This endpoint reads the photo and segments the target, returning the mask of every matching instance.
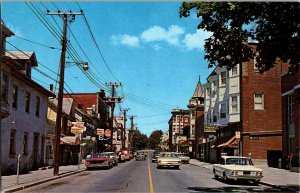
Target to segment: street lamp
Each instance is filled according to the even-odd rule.
[[[66,62],[66,64],[73,64],[73,65],[69,65],[70,68],[72,66],[76,64],[78,65],[82,65],[84,71],[87,71],[89,69],[88,62]]]

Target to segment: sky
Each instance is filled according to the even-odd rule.
[[[57,93],[58,85],[57,85],[61,47],[60,40],[62,33],[62,18],[56,15],[47,15],[47,10],[56,14],[58,10],[78,13],[82,8],[84,15],[77,15],[74,21],[68,23],[67,37],[69,41],[65,72],[65,92],[72,93],[94,93],[104,88],[107,96],[111,95],[110,88],[105,85],[109,82],[121,82],[123,86],[116,88],[116,95],[122,97],[122,102],[116,106],[115,115],[120,115],[120,109],[129,108],[127,115],[134,116],[134,125],[143,133],[149,136],[154,130],[167,131],[172,109],[179,108],[187,109],[187,105],[194,92],[200,75],[201,84],[204,84],[212,69],[207,67],[207,62],[204,58],[204,39],[209,37],[212,33],[196,29],[200,21],[194,12],[187,18],[179,18],[179,12],[180,2],[103,2],[99,1],[83,2],[61,2],[57,1],[49,2],[37,2],[33,1],[19,2],[13,2],[1,1],[1,18],[5,24],[16,35],[7,39],[7,50],[35,51],[39,65],[32,72],[32,79],[48,89],[50,84],[54,84]],[[74,62],[89,62],[89,71],[82,71]],[[127,120],[127,128],[131,126]]]

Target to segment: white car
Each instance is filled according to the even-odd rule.
[[[190,158],[187,154],[183,153],[177,153],[178,158],[180,159],[182,163],[184,163],[188,164],[190,160]]]
[[[222,156],[220,160],[219,164],[214,164],[213,167],[213,172],[216,179],[219,177],[223,178],[224,182],[228,182],[228,180],[249,180],[256,184],[260,181],[263,176],[263,170],[254,166],[251,159],[247,157],[235,156]]]
[[[175,152],[163,152],[159,155],[161,156],[157,158],[157,169],[161,168],[162,167],[173,167],[179,169],[180,165],[181,165],[181,161],[177,156]]]

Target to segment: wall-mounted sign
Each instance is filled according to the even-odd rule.
[[[109,129],[105,129],[105,133],[104,133],[107,138],[111,137],[111,130]]]
[[[104,129],[102,129],[98,128],[97,131],[97,135],[102,136],[104,136]]]

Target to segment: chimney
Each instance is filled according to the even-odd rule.
[[[99,93],[99,97],[102,99],[106,98],[105,97],[105,92],[102,88]]]
[[[50,90],[53,94],[53,84],[50,84]]]

